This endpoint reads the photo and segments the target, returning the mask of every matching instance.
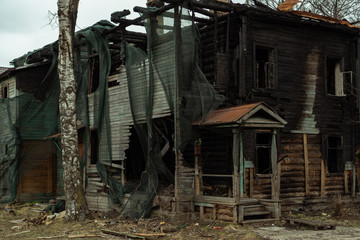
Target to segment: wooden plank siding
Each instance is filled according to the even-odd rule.
[[[344,173],[330,174],[327,167],[326,136],[341,136],[343,141],[342,158],[342,166],[347,161],[354,161],[354,128],[351,124],[351,120],[356,120],[355,102],[351,96],[338,96],[326,94],[326,57],[341,59],[342,64],[341,71],[351,71],[356,72],[355,65],[356,37],[353,30],[324,28],[316,24],[310,24],[294,21],[290,23],[267,14],[257,14],[255,10],[244,15],[230,15],[229,29],[227,26],[227,17],[220,17],[216,27],[214,23],[200,26],[201,40],[202,45],[201,52],[202,68],[209,81],[216,84],[216,72],[215,68],[222,59],[217,57],[219,52],[225,53],[227,44],[233,57],[229,83],[234,88],[229,88],[226,93],[228,105],[244,104],[263,101],[270,106],[289,123],[284,128],[280,130],[278,136],[278,155],[280,170],[280,198],[306,197],[305,178],[308,178],[308,197],[319,197],[323,195],[341,194],[345,193],[345,183],[351,189],[352,180],[344,181]],[[255,46],[267,47],[276,51],[275,58],[276,84],[274,89],[256,88],[255,73]],[[247,168],[245,179],[246,195],[250,194],[249,181],[254,181],[251,189],[253,197],[260,198],[271,198],[271,181],[264,176],[254,174],[252,179]],[[243,131],[245,160],[255,161],[256,157],[255,144],[255,133],[251,131]],[[303,133],[307,135],[307,168],[305,168],[304,141]]]

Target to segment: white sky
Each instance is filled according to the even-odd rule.
[[[16,58],[21,56],[28,52],[41,48],[45,45],[55,41],[58,36],[58,29],[49,25],[50,20],[48,12],[57,13],[57,0],[0,0],[0,66],[5,67],[10,66],[9,62]],[[145,7],[146,0],[80,0],[78,12],[77,27],[84,28],[90,26],[99,21],[105,19],[110,21],[111,13],[128,9],[133,13],[126,18],[132,19],[140,16],[132,11],[134,6],[141,6]],[[241,0],[232,2],[243,2]]]

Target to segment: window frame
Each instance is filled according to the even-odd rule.
[[[343,136],[334,134],[335,135],[326,135],[325,140],[325,144],[326,162],[326,166],[327,174],[331,175],[342,174],[344,169],[338,167],[340,162],[343,157],[344,151],[344,143]],[[336,150],[336,168],[337,168],[335,172],[334,171],[330,171],[329,156],[329,150]],[[340,142],[340,145],[336,147],[330,147],[329,144],[329,138],[339,138]],[[331,154],[332,156],[335,154]]]
[[[346,96],[345,91],[345,83],[344,74],[348,74],[350,72],[348,71],[344,71],[344,57],[333,56],[329,55],[325,55],[324,69],[325,83],[325,94],[329,96],[343,97]],[[330,61],[335,62],[334,71],[333,69],[334,83],[333,92],[330,92],[329,85],[329,63]],[[352,79],[352,74],[351,76],[351,81]]]
[[[9,84],[8,82],[6,83],[1,84],[1,99],[4,99],[9,98]]]
[[[256,156],[255,163],[255,173],[258,174],[267,175],[272,174],[272,170],[271,157],[272,132],[269,130],[258,130],[256,131],[255,132],[255,151]],[[269,153],[268,166],[269,171],[260,173],[259,170],[259,155],[258,153],[259,149],[268,149]],[[269,143],[267,144],[258,144],[258,134],[265,134],[269,135]]]
[[[253,42],[253,68],[254,88],[257,89],[266,89],[273,90],[278,88],[278,49],[276,45],[268,43],[257,42]],[[273,62],[273,75],[272,86],[266,86],[265,82],[265,87],[259,87],[258,74],[258,67],[257,62],[258,64],[257,57],[257,51],[258,49],[263,49],[273,53],[272,54]]]

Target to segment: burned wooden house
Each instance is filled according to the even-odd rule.
[[[282,208],[296,204],[327,203],[332,195],[356,197],[358,189],[356,153],[359,111],[358,92],[360,67],[359,62],[359,29],[345,21],[340,21],[309,13],[292,11],[287,4],[279,6],[279,10],[273,10],[265,6],[199,1],[175,1],[167,0],[145,9],[138,7],[133,9],[143,15],[137,19],[129,20],[122,18],[128,11],[114,13],[112,20],[120,25],[115,27],[108,25],[100,31],[89,31],[99,44],[87,41],[89,32],[78,33],[77,58],[79,152],[83,160],[84,181],[88,203],[91,209],[106,210],[116,206],[126,215],[137,217],[147,215],[155,205],[173,212],[198,213],[201,217],[239,222],[261,218],[279,219]],[[54,102],[57,78],[53,71],[56,53],[50,45],[27,56],[15,60],[15,69],[11,70],[17,89],[32,96],[35,104]],[[51,119],[45,113],[30,125],[16,117],[12,129],[17,129],[19,140],[25,140],[27,130],[35,129],[39,134],[27,139],[47,142],[52,152],[44,157],[38,157],[35,150],[23,155],[33,159],[47,159],[52,156],[54,162],[47,186],[53,186],[51,197],[61,196],[61,162],[57,116],[53,113],[54,121],[44,129],[42,122]],[[125,29],[132,25],[146,26],[147,34],[130,32]],[[16,174],[19,183],[25,178],[22,174],[3,171],[1,177]],[[3,156],[17,160],[22,170],[21,154],[12,158],[5,150]],[[40,108],[37,113],[43,113],[44,107],[55,107],[51,113],[57,112],[56,106],[49,103]],[[25,153],[27,148],[17,142],[16,152]],[[25,183],[36,187],[35,177]],[[21,195],[19,184],[11,189]],[[41,74],[33,68],[46,68]],[[7,188],[2,185],[2,197]]]

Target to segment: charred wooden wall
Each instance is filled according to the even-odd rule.
[[[288,22],[270,16],[250,13],[246,16],[231,16],[229,24],[227,17],[219,18],[218,22],[208,26],[200,26],[202,48],[202,68],[209,81],[216,84],[217,70],[216,66],[220,66],[223,59],[217,57],[217,52],[228,52],[232,54],[231,69],[229,76],[229,84],[232,88],[226,89],[227,105],[256,102],[263,101],[275,109],[288,123],[278,134],[278,141],[279,159],[283,160],[281,164],[281,198],[298,197],[306,196],[305,183],[305,164],[303,134],[307,134],[308,157],[309,161],[308,179],[311,197],[321,196],[321,162],[324,161],[326,174],[325,179],[325,190],[326,194],[344,193],[344,173],[328,174],[326,163],[326,136],[343,136],[342,166],[346,161],[354,161],[354,136],[355,128],[352,123],[356,118],[355,100],[353,96],[334,96],[326,93],[326,57],[342,59],[342,71],[351,71],[355,73],[355,58],[356,46],[355,42],[358,34],[346,27],[333,29],[330,23],[327,28],[313,23],[307,23],[301,20]],[[266,46],[277,51],[275,60],[277,87],[273,89],[261,89],[255,87],[255,45]],[[261,197],[271,196],[271,184],[258,176],[254,181],[253,195]],[[244,156],[252,161],[256,158],[255,145],[255,135],[244,133]],[[244,56],[243,67],[239,62],[242,54]],[[249,178],[249,170],[247,170],[247,178]]]

